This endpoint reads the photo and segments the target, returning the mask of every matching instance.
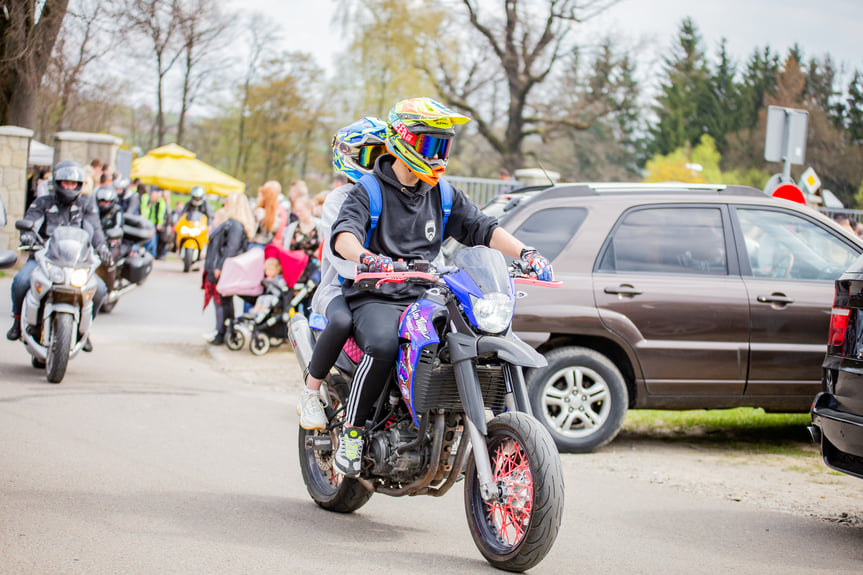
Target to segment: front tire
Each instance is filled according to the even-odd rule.
[[[71,349],[73,322],[73,316],[67,313],[57,313],[52,317],[52,333],[47,356],[46,369],[46,374],[47,380],[51,383],[60,383],[64,377],[68,362]]]
[[[226,347],[233,351],[241,350],[245,344],[245,336],[242,331],[232,326],[228,331],[225,340]]]
[[[184,264],[183,271],[184,273],[189,272],[193,263],[194,253],[192,249],[188,248],[183,248],[183,266]]]
[[[337,471],[333,461],[342,426],[338,424],[329,430],[306,430],[298,427],[299,464],[308,493],[319,506],[330,511],[341,513],[351,513],[359,509],[374,495],[355,479],[345,477]],[[339,411],[347,399],[348,391],[346,383],[328,377],[329,400],[330,404],[326,410],[329,418],[338,411],[343,418],[343,411]],[[315,438],[329,439],[333,450],[316,450],[312,448]]]
[[[549,365],[543,368],[532,370],[527,379],[527,384],[532,410],[536,418],[548,429],[560,452],[588,453],[610,442],[620,430],[627,410],[629,401],[626,383],[619,369],[605,356],[591,349],[580,347],[564,347],[544,353]]]
[[[528,414],[508,412],[494,418],[488,425],[487,444],[493,476],[500,493],[500,499],[485,502],[482,498],[474,458],[470,460],[465,483],[465,506],[470,532],[477,547],[487,561],[497,568],[515,572],[522,572],[535,566],[545,557],[555,542],[562,518],[564,503],[564,484],[561,461],[551,437],[541,424]]]

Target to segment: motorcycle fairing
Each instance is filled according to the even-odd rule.
[[[416,369],[422,351],[428,346],[435,346],[441,342],[433,324],[433,318],[436,312],[445,309],[440,303],[425,299],[419,299],[406,309],[402,316],[399,329],[399,337],[407,342],[400,345],[397,366],[397,381],[402,396],[412,417],[414,424],[419,424],[414,409],[414,391],[413,386]]]

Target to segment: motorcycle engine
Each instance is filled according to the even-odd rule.
[[[396,448],[400,445],[413,441],[417,438],[418,432],[408,421],[403,421],[386,429],[372,434],[369,445],[369,456],[375,461],[371,473],[398,482],[403,482],[413,480],[419,472],[425,469],[429,449],[427,444],[403,453],[397,453]]]

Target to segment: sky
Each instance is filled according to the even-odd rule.
[[[836,63],[846,65],[847,83],[855,67],[863,72],[863,52],[859,39],[863,31],[863,0],[622,0],[605,12],[581,25],[577,33],[596,38],[609,34],[629,45],[638,46],[643,53],[644,73],[651,73],[658,61],[656,54],[667,49],[676,34],[682,19],[687,15],[691,16],[701,33],[704,45],[710,55],[714,53],[722,36],[727,39],[730,53],[742,65],[755,48],[767,45],[784,56],[796,41],[803,47],[806,59],[830,53]],[[246,11],[254,10],[269,14],[283,29],[283,48],[311,52],[320,66],[331,71],[333,59],[341,47],[341,29],[332,20],[338,6],[336,0],[241,0],[234,1]]]

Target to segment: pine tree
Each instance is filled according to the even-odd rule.
[[[710,106],[702,111],[707,127],[707,131],[714,139],[718,150],[722,153],[726,150],[726,135],[739,129],[743,124],[740,89],[735,81],[736,71],[736,65],[732,60],[727,50],[727,42],[724,37],[720,43],[718,55],[718,64],[715,71],[710,77]]]
[[[688,143],[694,144],[708,128],[703,115],[705,109],[710,108],[710,88],[704,53],[701,46],[701,37],[693,21],[686,17],[681,23],[672,56],[665,59],[664,69],[666,77],[661,86],[661,93],[657,99],[656,112],[659,120],[651,130],[651,155],[657,153],[666,155]]]
[[[863,145],[863,75],[859,70],[855,70],[854,75],[848,87],[848,95],[846,99],[845,114],[847,119],[846,128],[849,141],[859,145]]]

